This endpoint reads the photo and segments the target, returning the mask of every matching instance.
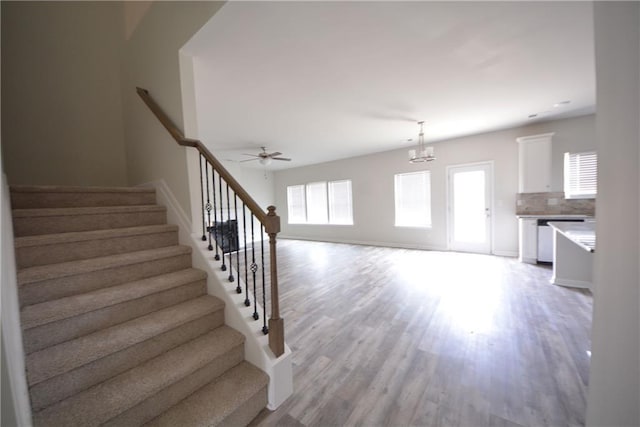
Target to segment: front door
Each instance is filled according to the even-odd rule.
[[[492,163],[478,163],[474,164],[448,167],[448,227],[449,249],[457,251],[484,253],[491,253],[491,235]]]

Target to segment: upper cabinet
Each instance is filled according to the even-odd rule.
[[[519,146],[519,193],[530,193],[547,192],[551,191],[552,139],[554,132],[517,138],[516,140]]]

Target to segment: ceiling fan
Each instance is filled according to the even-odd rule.
[[[283,153],[279,152],[268,153],[265,147],[261,147],[262,151],[257,154],[244,154],[242,155],[254,157],[240,162],[245,162],[257,160],[263,165],[268,166],[273,160],[288,161],[292,159],[283,157],[278,157]]]

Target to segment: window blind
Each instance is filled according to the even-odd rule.
[[[334,181],[328,183],[329,199],[329,222],[332,224],[342,224],[349,225],[353,224],[352,207],[351,180],[344,180],[342,181]]]
[[[589,152],[573,153],[566,152],[564,156],[564,190],[566,199],[595,198],[597,191],[597,155],[594,150]]]
[[[305,190],[305,185],[288,186],[287,189],[288,215],[288,222],[293,224],[296,223],[306,223]]]
[[[327,196],[327,186],[326,182],[318,182],[314,183],[306,184],[307,223],[314,224],[324,224],[328,223]]]
[[[422,172],[399,174],[395,175],[395,226],[426,227],[431,226],[430,195],[430,174],[427,170]]]

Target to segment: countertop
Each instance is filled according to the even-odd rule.
[[[595,221],[575,222],[552,222],[554,221],[548,223],[553,229],[562,234],[582,248],[590,252],[595,252],[596,239],[595,230]]]

